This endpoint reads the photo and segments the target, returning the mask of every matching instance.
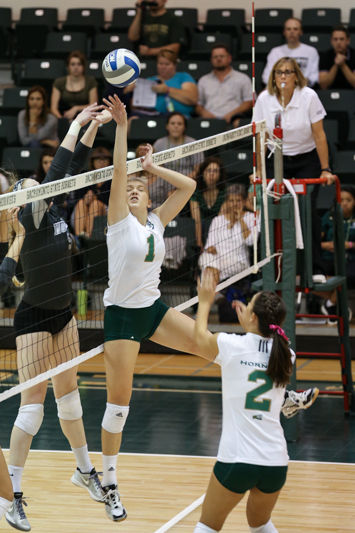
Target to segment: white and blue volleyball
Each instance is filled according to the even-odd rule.
[[[141,68],[140,62],[135,53],[127,49],[122,48],[111,51],[104,59],[102,65],[102,71],[104,77],[108,83],[116,87],[124,87],[131,84],[139,77]]]

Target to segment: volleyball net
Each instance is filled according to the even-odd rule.
[[[103,294],[108,281],[105,229],[107,222],[105,205],[93,216],[84,232],[77,231],[77,227],[84,227],[84,217],[88,218],[88,197],[100,198],[97,194],[100,185],[112,180],[113,166],[108,166],[42,185],[26,188],[0,196],[0,213],[3,217],[9,208],[41,204],[42,200],[55,203],[60,214],[66,212],[64,224],[36,226],[27,231],[17,270],[18,287],[9,289],[14,299],[11,307],[2,309],[0,320],[1,336],[0,383],[0,401],[5,399],[79,364],[102,352],[104,347],[96,341],[103,328]],[[257,122],[153,154],[154,162],[193,176],[197,181],[197,188],[191,200],[177,217],[167,225],[164,236],[166,252],[162,267],[160,288],[164,302],[180,311],[193,313],[196,302],[196,277],[206,268],[212,268],[218,281],[217,290],[225,301],[248,298],[250,294],[250,278],[274,257],[270,255],[265,168],[265,122]],[[62,296],[73,310],[80,331],[85,333],[87,352],[80,353],[77,329],[73,321],[61,330],[64,337],[59,344],[51,334],[41,331],[41,322],[51,317],[51,326],[54,332],[60,327],[62,316],[52,287],[61,285],[67,273],[64,266],[65,258],[56,256],[55,252],[48,244],[48,231],[63,232],[72,243],[71,269],[69,289]],[[39,281],[35,271],[28,273],[35,290],[41,294],[41,307],[49,311],[44,315],[35,313],[27,304],[17,320],[17,351],[13,349],[14,339],[13,325],[15,308],[21,309],[28,286],[22,284],[23,272],[33,260],[34,253],[41,257],[46,264],[44,279]],[[152,208],[172,193],[159,177],[147,175]],[[260,137],[261,185],[254,184],[256,135]],[[127,161],[127,175],[143,175],[140,157]],[[266,246],[262,256],[258,243],[261,225],[264,230]],[[35,248],[30,246],[35,233]],[[26,333],[29,323],[32,328],[31,333]],[[69,202],[73,203],[72,210],[68,212]]]

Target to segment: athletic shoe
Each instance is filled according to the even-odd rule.
[[[80,487],[87,489],[92,499],[103,502],[105,497],[104,491],[103,491],[98,475],[94,467],[90,473],[82,473],[78,467],[71,478],[72,483]]]
[[[283,405],[282,406],[281,411],[286,418],[291,418],[297,414],[301,409],[306,409],[310,407],[315,401],[319,393],[319,388],[311,388],[299,393],[292,390],[287,390],[286,393]]]
[[[23,507],[23,503],[26,507],[27,505],[23,498],[23,492],[15,492],[13,501],[10,509],[6,512],[5,516],[7,521],[10,525],[16,529],[23,531],[30,531],[31,527],[28,521],[25,513]]]
[[[326,302],[321,306],[321,310],[322,314],[327,315],[336,315],[337,313],[336,305],[327,305]],[[329,325],[335,325],[337,324],[337,320],[335,319],[329,319],[328,317],[327,321]]]
[[[108,518],[114,521],[122,521],[127,518],[127,513],[120,500],[120,498],[117,485],[110,485],[102,488],[105,494],[105,508]]]

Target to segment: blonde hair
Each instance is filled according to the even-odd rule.
[[[272,69],[270,73],[267,85],[267,91],[272,95],[280,96],[280,92],[276,85],[275,76],[275,71],[277,70],[286,63],[292,64],[292,68],[295,72],[296,80],[295,85],[301,88],[305,87],[307,84],[306,78],[304,76],[297,62],[293,58],[287,57],[283,57],[274,64]]]

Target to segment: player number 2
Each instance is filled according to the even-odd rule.
[[[154,259],[155,254],[154,253],[154,235],[152,234],[147,238],[148,248],[148,252],[144,260],[146,262],[152,262]]]
[[[271,406],[271,399],[258,399],[258,397],[272,389],[273,385],[272,379],[262,370],[254,370],[248,377],[248,381],[256,382],[261,379],[264,383],[255,388],[248,392],[246,396],[245,407],[247,409],[252,409],[256,410],[269,411]]]

